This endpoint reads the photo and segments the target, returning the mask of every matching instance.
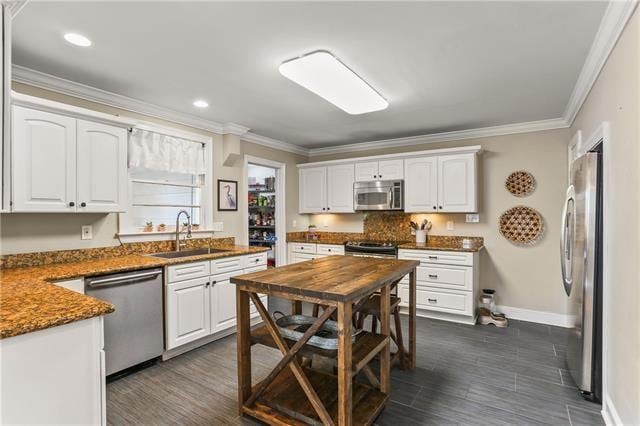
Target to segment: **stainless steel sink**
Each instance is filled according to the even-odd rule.
[[[170,259],[209,254],[228,252],[229,250],[222,249],[208,248],[202,248],[200,249],[187,250],[168,252],[151,254],[148,256],[164,258]]]

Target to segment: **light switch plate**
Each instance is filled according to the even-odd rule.
[[[466,214],[466,222],[469,223],[479,223],[479,214]]]
[[[454,230],[454,221],[450,220],[452,221],[447,221],[447,230]]]
[[[224,227],[223,222],[213,222],[212,225],[212,231],[220,232],[224,230]]]
[[[92,229],[92,225],[82,225],[81,228],[81,239],[84,240],[91,240],[93,237]]]
[[[297,226],[297,220],[294,219],[292,223],[292,225],[295,229]]]

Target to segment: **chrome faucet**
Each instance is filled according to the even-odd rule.
[[[187,233],[185,238],[192,238],[191,230],[192,232],[191,218],[186,210],[181,210],[177,215],[176,219],[176,223],[175,232],[176,232],[175,239],[175,251],[180,252],[181,246],[185,245],[186,247],[186,242],[181,244],[180,240],[180,215],[185,214],[187,218]]]

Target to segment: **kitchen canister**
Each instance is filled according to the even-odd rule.
[[[426,243],[426,230],[415,230],[416,242],[418,244],[422,244]]]

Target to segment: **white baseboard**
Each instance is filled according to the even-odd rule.
[[[608,426],[619,425],[623,425],[623,422],[621,420],[613,403],[608,395],[603,395],[603,400],[602,409],[601,413],[605,423]]]
[[[498,311],[504,313],[509,318],[519,320],[551,325],[568,328],[572,326],[572,321],[570,315],[541,311],[532,310],[520,308],[499,305],[497,307]]]

